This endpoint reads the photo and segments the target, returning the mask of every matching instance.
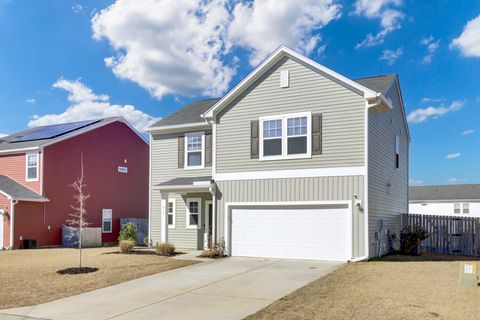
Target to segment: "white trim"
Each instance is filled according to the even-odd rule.
[[[352,201],[346,200],[341,200],[337,201],[299,201],[259,202],[226,202],[225,205],[224,229],[225,241],[225,246],[227,255],[231,255],[231,234],[230,236],[231,228],[231,207],[244,207],[267,206],[312,206],[335,205],[347,205],[349,213],[349,217],[348,221],[347,230],[348,236],[351,240],[348,244],[349,254],[350,258],[353,258],[353,218]]]
[[[364,218],[364,257],[369,257],[369,199],[368,195],[369,191],[369,177],[368,175],[369,159],[369,114],[368,101],[366,101],[367,108],[365,108],[364,115],[365,119],[364,120],[364,153],[365,157],[364,170],[364,193],[362,206],[363,210]],[[353,210],[359,210],[358,208],[356,209]]]
[[[105,233],[112,233],[113,231],[113,210],[111,209],[102,209],[102,225],[101,230],[102,228],[102,234]],[[104,222],[110,222],[110,230],[105,230],[104,227]],[[110,214],[110,218],[105,218],[105,214],[109,214],[108,213]]]
[[[187,170],[204,169],[205,159],[205,132],[203,131],[200,131],[196,132],[189,132],[185,133],[184,146],[184,169]],[[201,150],[201,165],[197,166],[188,166],[188,137],[191,136],[197,136],[200,135],[201,137],[201,145],[202,143]],[[199,152],[197,151],[192,151],[195,152]]]
[[[206,200],[204,203],[204,207],[205,207],[204,211],[205,217],[205,231],[203,232],[208,233],[208,228],[212,222],[211,220],[210,222],[208,215],[208,205],[212,205],[212,219],[213,221],[213,201],[211,200]],[[213,227],[212,229],[212,237],[213,235]]]
[[[216,131],[217,125],[214,121],[212,124],[212,179],[215,179],[216,171]]]
[[[162,243],[166,243],[168,238],[168,233],[167,214],[167,210],[166,203],[168,200],[168,193],[161,193],[161,225],[160,242]]]
[[[6,212],[2,209],[0,209],[0,249],[1,251],[4,247],[4,228],[5,218],[4,213]]]
[[[259,132],[260,130],[259,138],[259,160],[262,161],[278,160],[311,158],[311,120],[311,112],[303,112],[297,113],[285,114],[261,117],[259,119]],[[307,117],[307,134],[302,136],[306,136],[307,142],[307,152],[303,154],[296,154],[288,155],[288,119],[294,118],[298,118],[301,117]],[[263,133],[263,122],[271,120],[282,120],[282,136],[274,138],[264,138]],[[282,154],[277,156],[264,156],[263,141],[266,139],[281,139],[282,145]]]
[[[0,190],[0,194],[6,197],[8,200],[12,200],[13,199],[12,196],[6,193],[2,190]]]
[[[266,179],[285,178],[294,178],[317,177],[342,176],[349,176],[366,175],[366,167],[362,166],[363,167],[346,167],[326,168],[304,169],[281,170],[263,171],[242,172],[220,173],[216,173],[216,181],[246,180]]]
[[[274,65],[278,61],[285,56],[299,60],[301,62],[339,82],[339,83],[352,90],[362,94],[364,98],[377,98],[381,94],[365,87],[354,81],[345,77],[326,67],[291,49],[283,45],[281,45],[268,57],[255,68],[248,76],[244,78],[231,90],[208,110],[202,115],[205,118],[213,118],[218,112],[232,101],[242,92],[247,88]]]
[[[153,134],[149,133],[149,188],[148,193],[149,191],[148,201],[149,205],[148,212],[149,210],[148,227],[148,244],[149,248],[152,245],[151,230],[152,206],[152,135]]]
[[[189,123],[185,124],[171,125],[167,126],[153,127],[147,128],[146,132],[150,132],[151,135],[153,131],[160,133],[169,132],[182,131],[186,129],[209,127],[209,123],[205,121],[206,122]]]
[[[43,148],[40,152],[40,168],[41,166],[40,175],[40,193],[43,197],[44,183],[44,151]]]
[[[210,190],[211,184],[205,185],[195,185],[191,184],[193,185],[181,185],[161,186],[154,186],[153,188],[154,190],[171,191],[183,191],[188,192],[186,191],[197,192],[203,191],[207,192]]]
[[[168,199],[166,208],[167,212],[167,223],[168,229],[175,229],[176,227],[176,199],[174,198],[170,199]],[[168,224],[168,217],[170,214],[172,215],[172,219],[173,223],[171,224],[172,225]],[[171,214],[169,211],[169,204],[171,203],[173,204],[172,208],[173,212]]]
[[[19,202],[15,200],[11,200],[11,209],[9,214],[10,216],[10,223],[9,248],[13,249],[14,247],[14,223],[15,213],[14,215],[15,209],[15,205]]]
[[[28,182],[38,182],[39,180],[40,172],[40,160],[39,153],[37,152],[29,152],[25,153],[25,181]],[[28,175],[28,169],[31,168],[35,168],[33,167],[29,167],[28,160],[29,156],[35,156],[36,158],[36,177],[34,178],[29,178]]]
[[[185,228],[188,229],[201,229],[202,219],[201,220],[202,208],[202,199],[200,198],[187,198],[186,201],[186,221]],[[189,207],[190,202],[198,202],[198,224],[196,225],[191,225],[190,222],[190,216],[191,214],[190,209],[190,205]]]

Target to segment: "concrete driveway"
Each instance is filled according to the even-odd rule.
[[[0,319],[18,319],[23,317],[49,319],[137,319],[240,319],[261,309],[276,300],[338,268],[342,263],[336,262],[288,260],[257,258],[241,258],[233,257],[216,260],[210,260],[194,265],[161,273],[109,287],[31,307],[0,310]]]

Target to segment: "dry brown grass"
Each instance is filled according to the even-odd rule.
[[[0,251],[0,283],[2,287],[0,291],[0,309],[33,305],[97,289],[153,274],[196,263],[192,261],[172,259],[155,255],[125,254],[107,254],[113,252],[118,252],[119,248],[92,248],[83,250],[83,266],[96,267],[100,270],[91,274],[69,275],[60,275],[56,273],[57,270],[78,265],[78,250],[72,249],[46,249],[30,250]]]
[[[360,320],[389,319],[480,319],[480,287],[467,287],[459,284],[459,261],[411,261],[407,262],[391,261],[371,262],[351,263],[327,276],[316,281],[276,302],[248,318],[249,320],[260,319],[356,319]]]

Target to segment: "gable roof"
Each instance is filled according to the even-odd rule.
[[[476,200],[480,201],[480,184],[465,184],[463,185],[443,185],[421,186],[413,186],[409,188],[409,200],[413,202],[442,201]]]
[[[14,200],[22,201],[45,202],[49,201],[48,199],[28,188],[17,182],[9,177],[4,175],[0,175],[0,194],[4,195],[8,198]]]
[[[368,88],[377,92],[379,92],[385,95],[390,87],[391,87],[393,81],[395,81],[397,76],[396,74],[389,74],[387,75],[380,75],[369,77],[354,79],[354,81]]]
[[[37,150],[43,147],[68,139],[118,121],[124,123],[142,139],[146,143],[145,139],[122,117],[110,117],[108,118],[98,119],[89,121],[73,122],[61,124],[64,125],[71,125],[76,129],[66,131],[48,138],[36,139],[37,138],[28,139],[28,137],[42,131],[44,132],[55,128],[59,124],[32,128],[7,136],[0,138],[0,154],[20,151]],[[17,141],[21,140],[25,137],[24,141]]]
[[[384,106],[381,108],[392,108],[391,104],[386,100],[382,93],[371,89],[354,80],[349,79],[295,51],[283,45],[278,48],[252,71],[249,75],[242,80],[217,102],[206,112],[202,116],[206,119],[213,119],[216,115],[220,111],[230,103],[281,59],[287,57],[294,59],[308,66],[328,78],[361,95],[369,101],[369,107],[375,107]]]
[[[192,124],[205,123],[205,120],[200,116],[205,112],[221,98],[213,98],[210,99],[195,101],[191,103],[177,111],[165,118],[151,125],[149,129],[150,131],[154,128],[166,126],[170,126],[188,124]]]

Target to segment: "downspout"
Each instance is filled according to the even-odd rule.
[[[18,205],[18,200],[13,200],[11,201],[10,220],[10,249],[13,249],[14,247],[14,208],[17,203]]]

